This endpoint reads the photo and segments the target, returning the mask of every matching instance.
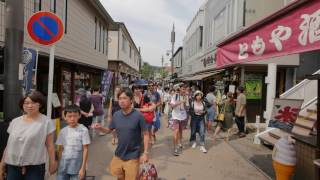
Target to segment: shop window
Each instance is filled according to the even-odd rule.
[[[62,106],[65,107],[72,104],[72,96],[71,92],[72,88],[72,76],[71,72],[67,71],[62,71]]]
[[[94,49],[97,49],[97,25],[98,27],[97,21],[97,17],[95,17],[95,34],[94,45]]]
[[[84,91],[87,89],[89,89],[90,85],[90,75],[89,73],[81,72],[75,72],[74,77],[74,83],[75,93],[76,91],[74,98],[74,102],[76,103],[80,102],[80,97],[81,93],[79,92]]]
[[[50,0],[50,11],[54,13],[56,13],[56,0]]]
[[[105,51],[105,27],[103,27],[103,41],[102,39],[103,43],[102,47],[103,51],[103,55]]]
[[[99,53],[101,50],[101,23],[99,20],[99,37],[98,41],[99,45]]]
[[[34,0],[33,3],[34,1],[33,5],[34,3],[34,12],[42,11],[41,10],[41,1],[43,0]]]
[[[67,33],[67,23],[68,9],[68,0],[64,0],[64,9],[63,20],[65,33]]]

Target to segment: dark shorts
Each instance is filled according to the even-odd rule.
[[[187,127],[188,121],[189,120],[179,120],[173,119],[172,122],[172,129],[175,130],[181,128],[181,129],[185,129]]]
[[[26,174],[22,174],[22,168],[18,166],[7,165],[6,167],[7,169],[7,180],[18,180],[22,179],[27,180],[44,180],[45,174],[45,164],[40,164],[42,165],[35,165],[25,166],[26,170]]]

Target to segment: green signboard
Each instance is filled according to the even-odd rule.
[[[246,75],[245,86],[245,92],[247,99],[256,100],[260,100],[262,95],[262,77],[260,76],[255,75],[251,74],[247,74],[249,75]]]

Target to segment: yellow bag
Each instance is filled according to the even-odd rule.
[[[224,121],[225,120],[225,116],[226,102],[224,105],[223,112],[220,112],[217,117],[217,121]]]
[[[225,119],[224,114],[220,113],[219,115],[218,113],[217,120],[218,121],[224,121],[224,117]]]

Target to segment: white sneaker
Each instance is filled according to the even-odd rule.
[[[202,153],[207,153],[207,151],[204,146],[200,146],[200,151],[204,152]]]
[[[181,144],[182,143],[178,144],[178,147],[181,149],[183,149],[183,145]]]
[[[193,150],[195,148],[196,148],[197,145],[195,141],[192,145]]]

